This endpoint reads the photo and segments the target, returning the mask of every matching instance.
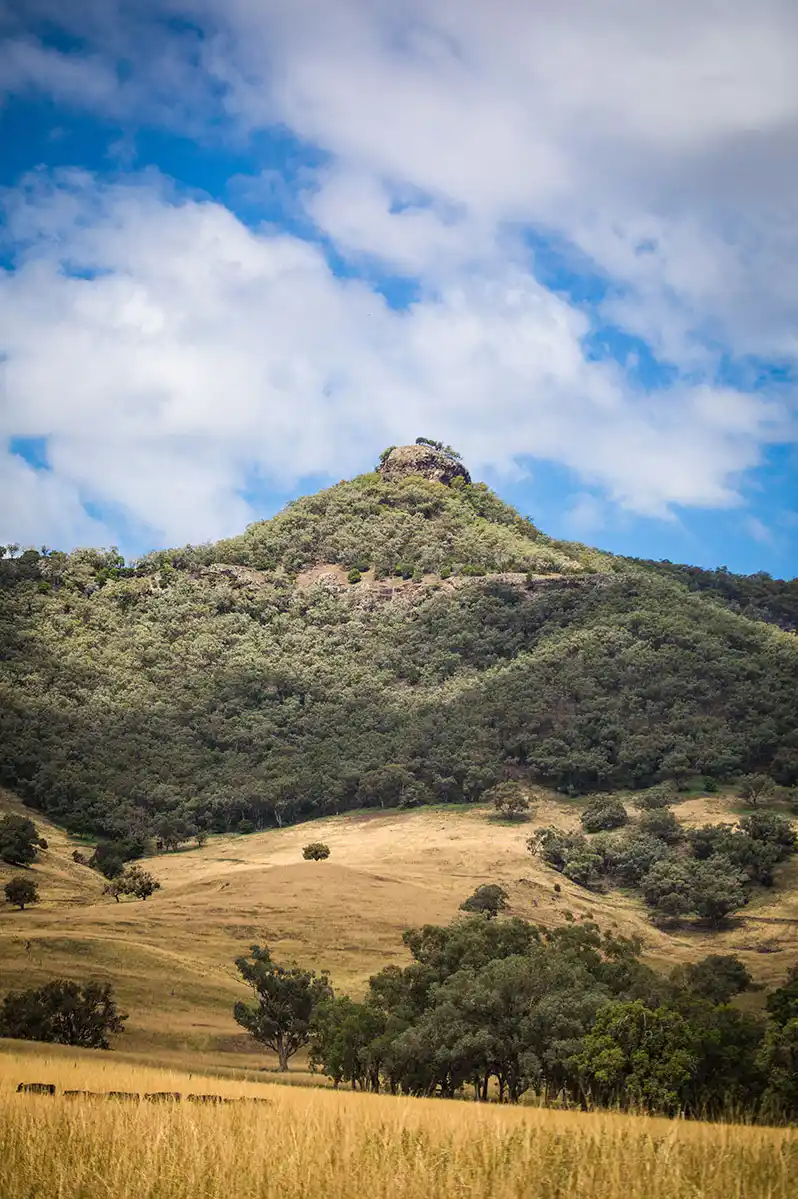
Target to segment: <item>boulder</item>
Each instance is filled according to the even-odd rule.
[[[425,445],[409,445],[394,448],[378,468],[379,473],[388,481],[396,481],[411,475],[421,475],[433,481],[448,485],[457,477],[461,478],[467,483],[471,482],[470,474],[461,462],[442,451]]]

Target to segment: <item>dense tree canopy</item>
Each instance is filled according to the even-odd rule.
[[[699,1117],[728,1115],[788,1119],[798,1116],[798,1087],[794,1071],[798,1038],[795,972],[768,998],[769,1021],[736,1009],[731,1002],[752,983],[743,963],[729,955],[715,955],[662,976],[641,963],[638,942],[602,933],[590,922],[549,930],[502,917],[487,921],[475,915],[446,927],[430,926],[406,932],[404,939],[414,959],[407,967],[388,966],[372,977],[363,1002],[330,995],[315,1008],[311,1021],[311,1061],[334,1081],[367,1090],[433,1096],[471,1095],[483,1100],[496,1095],[514,1103],[528,1090],[585,1106],[606,1105]]]
[[[682,576],[547,538],[481,484],[443,485],[418,476],[391,483],[372,473],[295,502],[278,516],[222,543],[155,553],[132,567],[113,551],[7,553],[0,566],[0,780],[69,828],[101,835],[105,873],[117,874],[155,838],[166,849],[214,831],[254,829],[352,808],[476,800],[507,779],[546,782],[571,793],[652,786],[696,773],[710,779],[764,773],[784,786],[798,781],[795,637],[729,609],[716,594],[689,590]],[[358,586],[328,584],[300,573],[322,563],[362,573]],[[584,858],[572,868],[587,878],[593,863]]]

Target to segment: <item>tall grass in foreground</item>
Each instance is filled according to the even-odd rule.
[[[798,1139],[792,1131],[725,1125],[709,1125],[604,1114],[583,1114],[362,1095],[243,1083],[136,1068],[107,1059],[43,1054],[0,1054],[0,1196],[4,1199],[122,1199],[344,1199],[458,1199],[704,1199],[793,1199],[798,1175]],[[271,1104],[202,1108],[184,1103],[172,1106],[17,1095],[16,1082],[36,1080],[89,1089],[209,1091],[225,1095],[267,1095]]]

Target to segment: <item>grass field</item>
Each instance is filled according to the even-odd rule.
[[[225,1081],[206,1076],[132,1067],[109,1055],[40,1049],[35,1053],[0,1052],[0,1194],[5,1199],[101,1199],[130,1195],[138,1199],[312,1199],[478,1199],[793,1199],[798,1171],[798,1136],[787,1130],[692,1123],[600,1113],[578,1113],[353,1094]],[[170,1090],[268,1098],[269,1104],[208,1107],[62,1098],[61,1088],[139,1091]],[[56,1097],[15,1094],[18,1081],[51,1081],[60,1087]]]
[[[728,930],[713,934],[688,930],[667,934],[654,929],[637,899],[615,892],[597,897],[531,859],[524,845],[535,824],[576,824],[578,808],[550,795],[529,825],[494,822],[484,808],[448,808],[349,815],[248,836],[214,836],[205,847],[162,855],[143,863],[163,884],[151,900],[115,902],[102,894],[103,878],[70,858],[80,842],[35,817],[50,845],[29,874],[38,881],[43,903],[22,913],[0,904],[0,993],[58,976],[111,980],[130,1019],[115,1052],[180,1065],[201,1060],[206,1067],[256,1068],[273,1065],[232,1020],[232,1004],[245,995],[232,961],[252,943],[269,944],[278,960],[329,969],[337,989],[358,995],[370,974],[386,963],[407,961],[400,934],[408,926],[453,919],[460,903],[480,882],[499,881],[510,891],[511,911],[546,925],[592,915],[603,928],[641,935],[649,961],[665,966],[710,952],[738,952],[759,981],[779,982],[798,955],[798,861],[783,867],[777,890],[760,893]],[[728,799],[704,796],[686,799],[677,809],[680,819],[692,823],[734,818]],[[322,863],[302,861],[301,845],[318,838],[330,844],[333,856]],[[0,864],[0,886],[12,872]],[[6,795],[0,806],[20,808]]]

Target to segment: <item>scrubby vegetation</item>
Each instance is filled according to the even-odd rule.
[[[330,850],[329,846],[321,842],[311,842],[303,847],[302,855],[305,860],[309,860],[318,861],[327,859],[330,855]]]
[[[614,885],[636,888],[656,915],[672,921],[691,914],[716,926],[748,902],[753,887],[772,887],[774,867],[798,851],[798,836],[790,821],[771,811],[757,811],[734,824],[721,823],[686,829],[669,807],[660,805],[665,792],[657,788],[641,795],[641,815],[627,827],[628,814],[620,801],[601,796],[586,804],[580,821],[587,834],[550,827],[537,830],[528,842],[528,848],[548,865],[587,889],[602,890]]]
[[[795,685],[798,650],[794,637],[729,609],[715,593],[691,592],[678,572],[633,563],[546,537],[481,484],[440,484],[418,476],[389,483],[375,472],[298,501],[274,518],[215,545],[160,552],[130,566],[115,552],[7,552],[0,564],[0,781],[68,828],[101,837],[92,863],[113,878],[155,840],[167,852],[216,831],[247,831],[355,808],[475,801],[504,781],[545,782],[569,793],[649,787],[699,774],[710,782],[759,773],[784,786],[798,782],[798,721]],[[325,563],[369,579],[336,587],[297,578],[298,572]],[[602,874],[590,851],[568,869],[587,879]],[[372,580],[409,579],[395,593]],[[781,593],[773,580],[765,590],[774,605]]]

